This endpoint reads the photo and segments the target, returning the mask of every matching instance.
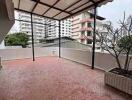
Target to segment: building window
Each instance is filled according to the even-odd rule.
[[[85,23],[82,23],[82,28],[86,27],[85,26]]]
[[[87,40],[87,44],[92,44],[92,40]]]
[[[82,30],[81,35],[85,35],[85,31],[83,31]]]
[[[91,31],[87,31],[87,36],[91,36]]]
[[[88,23],[87,26],[90,27],[91,27],[91,23]]]
[[[86,41],[83,39],[81,39],[81,43],[84,43]]]

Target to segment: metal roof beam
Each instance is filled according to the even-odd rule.
[[[72,13],[66,11],[58,8],[50,5],[42,2],[40,1],[39,0],[39,4],[41,4],[50,8],[52,8],[66,13],[71,15]],[[37,2],[36,0],[32,0],[32,1]]]
[[[68,7],[63,10],[66,10],[70,8],[78,3],[82,1],[83,0],[78,0],[78,1],[73,4],[72,4]],[[59,13],[54,16],[53,17],[53,18],[62,13],[61,11],[60,13]]]
[[[51,7],[45,11],[42,15],[46,14],[49,10],[55,6],[60,0],[58,0],[51,6],[53,7]]]
[[[20,0],[19,0],[18,5],[18,10],[20,7]]]
[[[48,19],[60,21],[57,19],[53,18],[45,16],[44,16],[34,13],[27,11],[15,8],[15,10],[27,13],[36,15],[42,17],[48,18]]]
[[[97,3],[93,0],[88,0],[94,4],[95,4]]]
[[[60,20],[68,19],[67,18],[77,14],[80,12],[84,11],[92,7],[97,6],[99,5],[97,4],[99,4],[105,1],[106,0],[102,0],[97,2],[96,3],[89,6],[76,12],[71,15],[68,16]]]
[[[37,0],[36,3],[33,8],[31,12],[33,13],[40,0]]]
[[[78,7],[75,8],[70,11],[71,12],[77,9],[77,8],[81,8],[80,7],[85,5],[86,4],[90,2],[89,0],[88,2],[87,2],[83,4]]]

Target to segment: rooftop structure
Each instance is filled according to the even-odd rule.
[[[47,1],[43,0],[21,0],[23,1],[19,0],[13,0],[14,4],[16,10],[19,10],[27,12],[32,12],[32,14],[40,15],[41,16],[54,19],[59,20],[65,19],[73,15],[78,14],[81,12],[86,11],[89,9],[95,8],[94,7],[95,4],[99,6],[100,6],[107,3],[107,2],[111,2],[113,0],[88,0],[90,1],[84,0],[57,0],[58,1],[52,0]]]
[[[116,55],[115,56],[120,58],[115,60],[112,56],[108,53],[95,52],[97,38],[96,33],[96,29],[102,28],[102,23],[96,19],[98,18],[102,20],[102,17],[97,16],[96,8],[112,0],[60,0],[13,0],[15,6],[15,10],[23,11],[25,13],[29,13],[31,20],[29,21],[31,26],[31,48],[8,49],[0,50],[0,55],[2,58],[2,64],[0,59],[0,68],[3,64],[0,74],[0,91],[0,99],[14,100],[18,99],[27,100],[49,100],[53,99],[60,100],[106,100],[131,100],[132,96],[131,97],[132,91],[132,77],[127,77],[129,73],[126,73],[126,69],[125,71],[121,69],[118,74],[115,70],[112,72],[108,70],[115,68],[116,64],[116,60],[120,61],[120,63],[124,63],[127,56],[121,55],[120,56]],[[65,19],[70,18],[83,12],[87,10],[94,9],[94,13],[89,17],[93,16],[93,20],[89,19],[83,20],[81,22],[82,29],[80,30],[82,34],[87,36],[91,32],[86,32],[90,30],[92,33],[92,50],[84,49],[65,48],[66,41],[71,42],[69,46],[73,47],[76,46],[75,42],[72,46],[74,39],[69,37],[61,37],[61,22]],[[34,47],[35,38],[33,37],[35,36],[34,32],[35,26],[34,24],[39,24],[36,22],[34,22],[34,16],[38,15],[51,20],[58,21],[58,26],[56,26],[58,29],[58,37],[54,38],[50,37],[45,41],[48,42],[55,42],[59,47],[50,47],[50,45],[43,47]],[[4,18],[10,22],[5,24],[10,26],[6,27],[2,30],[8,30],[3,33],[5,35],[12,25],[12,22],[8,16]],[[54,26],[49,20],[49,23],[40,23],[48,26]],[[132,63],[125,63],[126,67],[130,64],[130,70],[132,70]],[[93,26],[93,31],[91,31],[89,27],[89,26]],[[8,0],[2,0],[6,5]],[[4,14],[0,19],[6,22],[3,18]],[[124,71],[126,74],[121,76],[120,72],[124,74]],[[83,45],[85,44],[79,43],[77,45]],[[129,60],[129,57],[127,61],[131,60],[131,55]],[[24,22],[27,18],[23,20],[20,20]],[[16,19],[12,18],[13,22]],[[1,40],[5,39],[2,36]],[[110,49],[116,46],[111,47],[110,45]],[[46,34],[43,35],[46,37]],[[2,25],[0,22],[0,26]],[[106,83],[109,82],[110,84]],[[1,29],[0,33],[1,34]]]
[[[61,57],[61,39],[60,41],[61,33],[61,21],[59,20],[63,20],[75,15],[91,9],[94,9],[94,20],[93,41],[93,45],[92,62],[92,69],[94,69],[95,50],[96,34],[95,35],[96,28],[96,14],[97,14],[96,10],[97,7],[112,1],[113,0],[95,0],[97,1],[92,0],[86,1],[88,0],[70,0],[65,1],[61,0],[54,1],[50,0],[49,1],[39,0],[13,0],[15,10],[18,10],[24,12],[29,13],[31,17],[31,27],[32,41],[32,45],[33,61],[35,61],[34,44],[34,34],[33,19],[33,15],[39,15],[39,16],[51,19],[58,20],[59,22],[59,57]],[[7,6],[8,5],[4,5],[8,8],[11,7],[11,5]],[[7,4],[7,1],[4,2],[3,0],[1,1]],[[9,9],[7,9],[6,13],[7,12],[9,12]],[[8,19],[12,18],[9,15],[9,17]],[[10,13],[13,15],[14,17],[14,13]],[[12,8],[13,8],[13,4],[12,3]],[[14,18],[12,17],[13,19],[11,20],[14,20]],[[12,0],[11,1],[10,5],[12,2]],[[8,30],[9,32],[9,29]]]

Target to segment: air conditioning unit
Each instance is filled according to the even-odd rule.
[[[2,42],[7,33],[8,33],[15,22],[14,13],[14,5],[12,1],[13,0],[0,0],[0,44]]]

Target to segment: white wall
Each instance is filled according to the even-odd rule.
[[[84,64],[91,66],[92,62],[92,52],[83,50],[79,50],[71,49],[63,48],[62,51],[62,57],[68,59]],[[103,70],[107,70],[106,71],[115,67],[117,67],[116,61],[115,60],[111,55],[106,53],[102,53],[96,52],[95,57],[95,67]],[[123,65],[125,58],[123,55],[121,58],[120,56],[120,60]],[[130,68],[131,70],[132,68],[132,63],[131,61]]]
[[[87,65],[91,66],[92,60],[92,53],[89,51],[76,49],[62,48],[61,49],[61,57],[64,58],[74,61]],[[32,58],[32,48],[21,48],[19,49],[0,49],[0,56],[2,59],[3,60],[21,59],[26,58]],[[95,57],[95,67],[100,69],[104,70],[108,71],[106,70],[112,69],[112,68],[117,66],[115,59],[109,54],[105,53],[102,53],[96,52]],[[48,56],[58,56],[58,47],[48,47],[42,48],[39,47],[35,48],[35,57]],[[124,62],[125,57],[123,55],[120,59],[123,64]],[[131,61],[130,68],[131,70],[132,68],[132,63]]]
[[[0,49],[4,49],[5,48],[5,44],[3,40],[0,44]]]
[[[28,58],[32,58],[32,48],[22,48],[18,49],[0,49],[0,57],[3,59],[1,60],[6,60],[19,59]],[[58,48],[51,48],[53,47],[49,48],[41,48],[37,47],[36,49],[35,47],[35,57],[46,56],[57,56],[58,54]]]
[[[90,65],[91,65],[92,59],[91,61],[92,57],[90,56],[92,56],[91,52],[89,52],[85,50],[74,49],[62,48],[61,51],[61,56],[64,58],[72,60],[83,64]]]

